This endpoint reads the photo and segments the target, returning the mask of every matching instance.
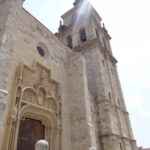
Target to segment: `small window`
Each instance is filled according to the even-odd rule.
[[[37,50],[39,54],[43,57],[45,56],[45,52],[43,48],[39,46],[37,46]]]
[[[80,32],[80,40],[83,42],[87,41],[86,33],[85,29],[81,29]]]
[[[40,41],[37,45],[36,49],[38,53],[41,57],[46,57],[44,58],[48,57],[49,54],[47,46],[46,47],[45,43],[41,42]]]
[[[67,46],[72,49],[73,47],[72,41],[72,37],[69,35],[67,38]]]

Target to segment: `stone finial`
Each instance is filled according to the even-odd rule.
[[[45,140],[41,140],[37,141],[37,143],[35,145],[35,150],[49,150],[49,145],[47,141]]]

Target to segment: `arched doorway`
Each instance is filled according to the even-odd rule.
[[[55,145],[57,142],[56,135],[57,137],[57,122],[54,114],[42,108],[40,108],[36,106],[31,106],[25,105],[22,109],[20,114],[20,118],[18,121],[17,129],[15,132],[15,143],[14,150],[35,150],[35,144],[38,140],[43,139],[47,140],[49,144],[49,149],[53,149],[55,150]]]
[[[8,121],[5,135],[3,144],[1,149],[10,150],[34,150],[34,146],[37,140],[45,138],[44,139],[48,141],[49,145],[49,150],[59,150],[61,146],[61,104],[61,99],[57,92],[59,88],[58,83],[51,79],[50,74],[50,70],[46,68],[42,65],[38,63],[33,65],[34,69],[30,68],[26,65],[22,65],[17,68],[16,80],[16,87],[14,91],[14,98],[12,101],[10,111],[8,115]]]
[[[21,120],[20,126],[19,129],[19,133],[17,145],[17,150],[35,150],[35,148],[34,148],[37,141],[41,139],[45,139],[45,127],[42,123],[41,121],[28,118],[23,119],[25,120]]]

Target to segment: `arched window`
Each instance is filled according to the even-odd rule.
[[[83,28],[81,29],[80,30],[80,40],[83,42],[87,41],[86,32],[84,28]]]
[[[72,39],[71,35],[70,35],[68,36],[67,37],[67,46],[72,49],[73,48]]]

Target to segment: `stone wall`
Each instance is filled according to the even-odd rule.
[[[0,143],[0,150],[14,150],[9,144],[9,140],[11,135],[11,123],[15,120],[13,114],[16,110],[13,109],[14,98],[16,94],[16,70],[20,64],[26,65],[32,70],[35,64],[37,63],[50,70],[50,77],[57,83],[59,88],[58,93],[59,99],[61,99],[61,111],[57,115],[61,115],[61,121],[58,122],[59,131],[61,135],[60,144],[53,148],[56,150],[78,150],[84,150],[95,148],[105,150],[121,150],[122,147],[128,150],[136,150],[136,145],[132,135],[129,118],[126,110],[115,63],[117,63],[111,53],[111,49],[108,50],[103,44],[104,32],[99,23],[100,19],[94,10],[94,20],[91,16],[89,20],[83,20],[85,26],[86,24],[87,41],[83,43],[80,41],[79,30],[82,26],[82,21],[69,31],[68,29],[61,38],[65,44],[67,35],[73,34],[73,40],[76,52],[72,51],[63,44],[43,25],[21,7],[22,0],[12,0],[11,2],[7,1],[3,3],[0,3],[0,15],[2,16],[0,19],[0,69],[0,95],[0,132],[1,136]],[[43,48],[41,55],[37,48],[39,46]],[[98,26],[99,37],[95,29]],[[14,146],[17,142],[17,139],[14,144]]]
[[[5,11],[7,7],[3,6],[5,9],[0,9],[3,20],[0,20],[2,22],[6,21],[4,25],[5,29],[3,27],[4,34],[1,33],[2,37],[2,43],[0,47],[0,68],[4,68],[0,70],[0,109],[1,114],[0,121],[1,128],[0,132],[1,136],[1,150],[8,149],[9,135],[10,137],[9,129],[9,125],[7,122],[9,121],[10,113],[12,110],[13,92],[16,69],[20,64],[24,64],[32,68],[33,65],[38,62],[40,64],[50,69],[52,79],[56,81],[59,85],[59,94],[61,98],[62,102],[62,122],[60,126],[62,129],[62,149],[69,150],[69,140],[70,140],[68,131],[70,126],[68,108],[68,102],[66,91],[66,71],[65,67],[68,53],[70,53],[68,48],[63,45],[50,31],[37,20],[22,8],[16,2],[12,3],[8,15]],[[37,47],[40,43],[44,44],[45,48],[45,56],[43,57],[37,52]],[[4,135],[1,133],[4,132]]]

